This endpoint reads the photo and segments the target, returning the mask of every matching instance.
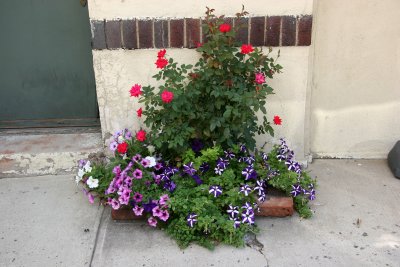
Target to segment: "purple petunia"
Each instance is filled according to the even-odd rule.
[[[193,162],[189,162],[191,163],[185,164],[183,166],[183,172],[191,176],[195,174],[196,173],[196,169],[193,166]]]
[[[234,219],[234,228],[236,229],[240,226],[241,222],[240,219]]]
[[[144,211],[147,213],[148,213],[152,212],[153,208],[155,208],[157,206],[157,202],[150,199],[148,202],[143,204]]]
[[[153,227],[156,227],[157,223],[157,220],[153,217],[149,217],[148,220],[148,224]]]
[[[214,195],[214,197],[217,197],[221,195],[222,193],[222,188],[220,186],[216,185],[213,185],[209,187],[209,193]]]
[[[191,143],[191,147],[194,152],[197,153],[198,153],[203,149],[204,145],[201,141],[200,139],[193,139]]]
[[[199,168],[202,173],[207,172],[210,168],[209,164],[207,162],[203,162],[200,167],[201,168]]]
[[[117,210],[120,208],[120,203],[115,199],[111,199],[111,203],[110,203],[112,207],[112,209]]]
[[[197,215],[198,214],[192,213],[188,215],[186,219],[187,221],[188,226],[193,227],[194,227],[194,226],[197,222]]]
[[[172,181],[168,181],[164,183],[164,187],[163,188],[170,191],[171,193],[175,190],[176,186],[176,184]]]
[[[156,163],[156,165],[154,167],[156,171],[157,169],[157,171],[162,169],[163,168],[163,164],[160,162]]]
[[[201,185],[203,182],[199,176],[195,174],[195,175],[192,176],[192,177],[195,181],[197,185]]]

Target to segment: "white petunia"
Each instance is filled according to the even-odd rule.
[[[118,136],[117,142],[120,144],[124,142],[124,137],[122,136]]]
[[[144,158],[149,161],[149,166],[147,167],[154,167],[156,164],[156,159],[153,157],[148,156]]]
[[[76,175],[75,180],[77,184],[82,180],[82,177],[78,176],[77,177]]]
[[[90,189],[91,188],[97,188],[99,183],[99,180],[97,179],[95,179],[91,176],[90,176],[87,181],[88,182],[86,182]]]
[[[78,177],[82,178],[85,173],[86,172],[82,169],[79,169],[78,172]]]
[[[87,162],[83,168],[86,174],[87,173],[92,171],[92,169],[90,161],[87,161]]]

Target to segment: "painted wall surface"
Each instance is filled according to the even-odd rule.
[[[91,19],[103,19],[151,17],[176,17],[180,18],[187,17],[198,17],[203,16],[207,6],[216,9],[216,14],[224,14],[228,16],[234,16],[241,8],[243,3],[246,10],[252,15],[287,15],[312,14],[312,10],[313,0],[285,0],[283,1],[269,0],[260,1],[256,0],[249,0],[245,1],[241,0],[220,1],[206,0],[186,1],[188,0],[167,0],[163,1],[155,0],[89,0],[89,10]]]
[[[313,77],[311,87],[312,92],[311,101],[311,150],[316,157],[323,157],[385,158],[390,149],[400,137],[400,18],[399,14],[400,6],[400,0],[372,0],[368,1],[358,0],[350,1],[338,0],[336,1],[317,1],[314,13],[313,39],[314,51]]]
[[[138,129],[143,126],[142,121],[136,117],[136,110],[142,105],[137,102],[137,98],[130,97],[129,90],[134,83],[145,85],[150,84],[156,85],[156,81],[151,78],[157,71],[154,63],[156,59],[157,50],[151,49],[143,50],[113,50],[93,51],[97,91],[103,135],[106,139],[112,132],[123,128]],[[306,94],[308,70],[307,65],[309,53],[309,47],[282,47],[279,62],[284,68],[282,74],[276,75],[270,84],[275,90],[276,95],[271,95],[267,104],[268,117],[272,120],[274,115],[280,115],[283,120],[282,126],[275,126],[275,138],[285,137],[295,150],[299,160],[304,160],[304,130]],[[199,55],[195,50],[187,49],[168,49],[166,53],[180,63],[194,63]],[[259,136],[257,144],[261,145],[266,141],[272,141],[270,136]],[[278,49],[275,49],[273,54],[277,54]]]

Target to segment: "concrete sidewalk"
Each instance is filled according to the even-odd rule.
[[[257,238],[265,246],[261,252],[254,248],[247,247],[238,249],[227,246],[219,246],[212,252],[195,245],[181,251],[175,243],[161,231],[152,229],[142,222],[115,222],[110,219],[110,210],[101,208],[96,205],[90,205],[74,183],[72,176],[55,176],[24,178],[9,178],[0,180],[0,209],[2,213],[0,220],[0,266],[176,266],[399,266],[400,258],[400,181],[392,176],[384,160],[317,160],[308,167],[312,175],[318,178],[317,200],[311,205],[315,213],[314,217],[308,220],[301,219],[296,215],[290,218],[258,218],[257,223],[262,231]]]

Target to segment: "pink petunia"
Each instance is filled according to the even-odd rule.
[[[155,227],[156,227],[157,223],[157,220],[153,217],[149,217],[148,222],[150,226]]]

